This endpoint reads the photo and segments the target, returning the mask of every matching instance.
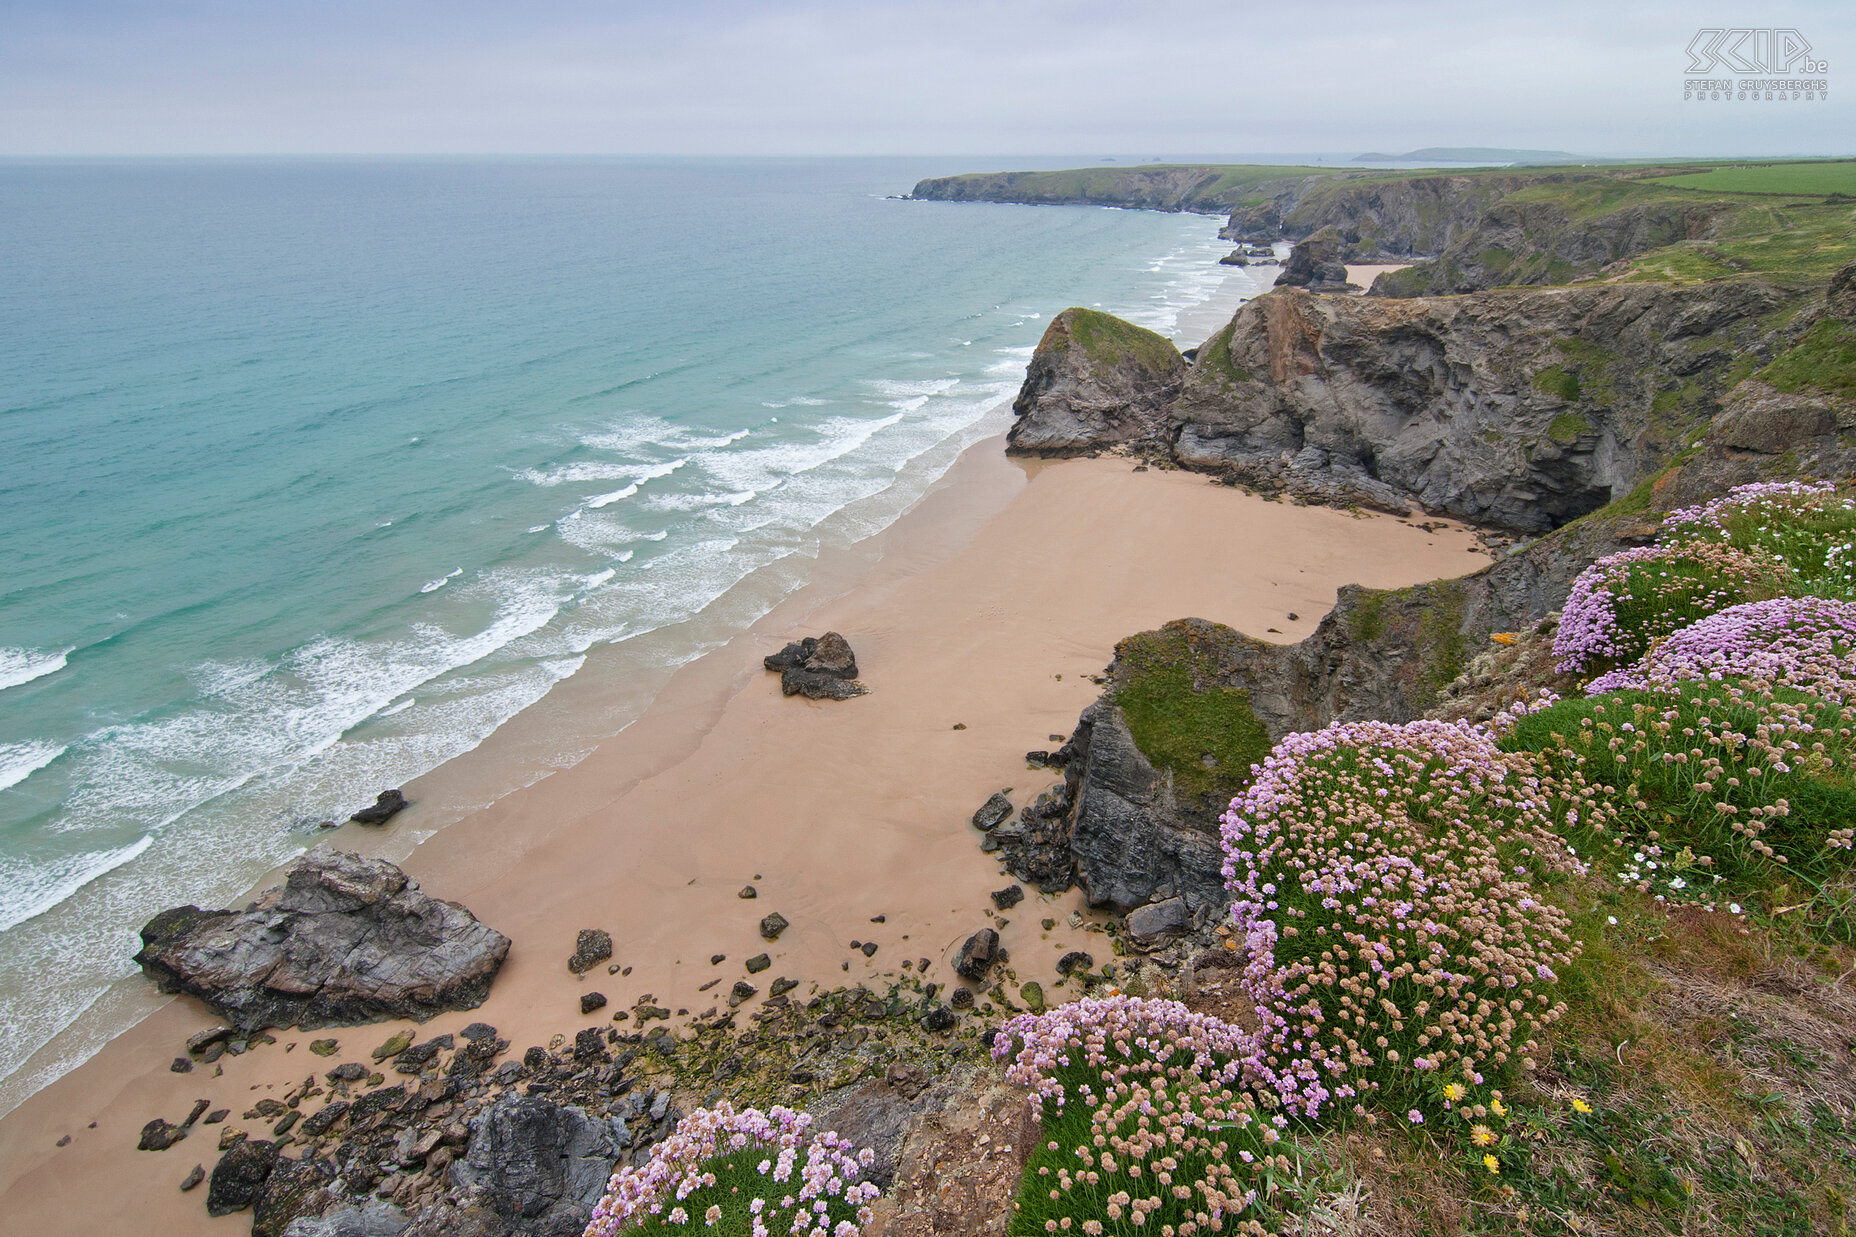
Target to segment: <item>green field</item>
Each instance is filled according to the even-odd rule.
[[[1658,179],[1658,184],[1726,193],[1742,193],[1808,195],[1846,194],[1856,196],[1856,159],[1818,162],[1786,162],[1721,166],[1707,171]]]

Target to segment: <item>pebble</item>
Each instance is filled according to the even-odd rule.
[[[202,1164],[196,1164],[183,1180],[179,1188],[183,1192],[191,1191],[199,1185],[205,1179],[205,1171]]]
[[[607,1005],[607,997],[602,993],[595,991],[581,994],[580,1001],[580,1010],[583,1015],[591,1013]]]

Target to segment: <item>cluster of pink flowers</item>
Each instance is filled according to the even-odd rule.
[[[1219,1019],[1196,1013],[1177,1001],[1116,995],[1081,999],[1040,1014],[1022,1014],[1008,1021],[994,1041],[993,1054],[997,1059],[1012,1059],[1006,1076],[1062,1108],[1066,1101],[1060,1071],[1076,1068],[1095,1071],[1129,1061],[1155,1061],[1164,1067],[1178,1066],[1218,1084],[1238,1084],[1261,1093],[1268,1105],[1313,1116],[1320,1100],[1301,1095],[1294,1074],[1285,1081],[1264,1069],[1256,1037]]]
[[[1256,780],[1223,818],[1227,881],[1247,961],[1243,980],[1263,1027],[1263,1064],[1276,1075],[1313,1071],[1336,1100],[1361,1099],[1388,1083],[1409,1083],[1415,1074],[1444,1071],[1475,1080],[1483,1066],[1530,1065],[1538,1032],[1564,1012],[1547,993],[1576,952],[1564,913],[1536,895],[1525,877],[1531,869],[1578,869],[1579,862],[1552,831],[1556,815],[1592,793],[1589,788],[1547,784],[1523,758],[1501,752],[1486,729],[1448,722],[1367,723],[1288,736],[1261,765]]]
[[[1012,1018],[994,1041],[994,1056],[1011,1060],[1007,1077],[1033,1091],[1053,1113],[1077,1105],[1088,1109],[1089,1130],[1069,1154],[1043,1155],[1034,1175],[1056,1215],[1045,1222],[1046,1232],[1081,1232],[1085,1237],[1142,1232],[1168,1237],[1228,1231],[1264,1233],[1257,1208],[1266,1173],[1291,1171],[1282,1146],[1286,1110],[1304,1107],[1295,1087],[1280,1090],[1263,1070],[1253,1036],[1220,1020],[1195,1013],[1178,1002],[1126,997],[1088,998],[1036,1015]],[[1052,1141],[1044,1150],[1061,1154],[1062,1146]]]
[[[1554,651],[1562,658],[1558,669],[1572,674],[1605,669],[1635,660],[1655,641],[1703,617],[1746,602],[1785,594],[1793,579],[1788,567],[1761,549],[1747,550],[1707,541],[1690,544],[1667,544],[1629,549],[1598,560],[1575,578],[1555,636]]]
[[[1849,698],[1856,685],[1856,603],[1817,597],[1787,597],[1733,606],[1679,630],[1657,644],[1635,664],[1601,675],[1585,687],[1588,696],[1685,680],[1719,680],[1725,677],[1755,678],[1837,699]]]
[[[1689,883],[1683,869],[1692,868],[1711,886],[1720,860],[1791,863],[1794,857],[1814,858],[1823,850],[1849,849],[1844,833],[1792,816],[1789,792],[1791,774],[1824,781],[1840,778],[1841,748],[1825,743],[1826,736],[1847,739],[1856,721],[1856,703],[1847,698],[1785,697],[1762,678],[1655,678],[1647,683],[1648,698],[1596,703],[1574,732],[1553,732],[1540,755],[1609,789],[1617,822],[1650,842],[1615,874],[1620,881],[1648,891],[1655,880],[1680,893]]]
[[[873,1217],[869,1204],[879,1194],[874,1184],[859,1180],[874,1157],[868,1149],[859,1152],[833,1132],[814,1133],[811,1115],[776,1106],[766,1113],[750,1108],[735,1111],[726,1101],[687,1115],[642,1165],[615,1172],[585,1231],[585,1237],[613,1237],[632,1226],[683,1227],[698,1222],[711,1229],[728,1214],[749,1216],[753,1237],[855,1237]],[[722,1158],[765,1151],[755,1173],[756,1189],[723,1191],[715,1169]]]

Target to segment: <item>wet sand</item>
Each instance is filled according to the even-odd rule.
[[[1453,525],[1428,533],[1394,519],[1268,502],[1187,473],[1139,472],[1119,458],[1043,464],[1008,461],[994,438],[972,448],[916,508],[885,533],[820,561],[814,581],[724,647],[679,669],[639,720],[580,761],[439,832],[403,861],[432,895],[460,901],[515,942],[486,1006],[424,1023],[421,1038],[488,1020],[520,1051],[608,1019],[648,994],[667,1008],[705,1012],[763,949],[774,959],[756,986],[783,975],[801,981],[796,993],[896,974],[903,958],[930,960],[928,979],[948,983],[952,951],[987,920],[988,893],[1012,882],[980,848],[968,816],[991,792],[1009,786],[1024,804],[1056,776],[1027,768],[1022,754],[1068,734],[1119,638],[1181,616],[1205,616],[1284,643],[1309,634],[1345,582],[1391,587],[1467,572],[1485,563],[1468,531]],[[137,1230],[158,1235],[248,1231],[249,1212],[209,1221],[202,1195],[176,1189],[194,1163],[213,1167],[217,1127],[204,1127],[165,1153],[136,1152],[137,1132],[153,1116],[182,1120],[197,1097],[233,1109],[232,1126],[251,1102],[370,1052],[400,1024],[278,1034],[279,1043],[183,1075],[169,1072],[186,1036],[213,1021],[197,1002],[173,1001],[0,1121],[0,1232],[90,1235],[134,1215]],[[786,699],[759,660],[788,640],[832,628],[849,637],[872,694],[845,703]],[[1065,921],[1081,898],[1029,894],[1002,932],[1020,980],[1039,979],[1059,999],[1053,963],[1078,940]],[[571,976],[564,964],[580,927],[607,928],[630,975]],[[517,735],[497,740],[408,788],[414,799],[471,778],[473,764],[525,751]],[[386,832],[347,826],[331,835],[335,845],[381,854],[405,853]],[[776,910],[793,925],[770,945],[755,925]],[[608,1009],[581,1017],[578,996],[591,988],[610,998]],[[309,1040],[337,1037],[336,1057],[309,1055]],[[873,959],[849,949],[851,939],[878,943]]]

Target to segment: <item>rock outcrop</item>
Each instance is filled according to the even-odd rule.
[[[858,668],[853,651],[843,636],[835,632],[828,632],[820,637],[809,637],[788,644],[780,652],[764,657],[764,668],[781,673],[783,695],[802,695],[811,699],[843,700],[867,693],[869,689],[858,681]]]
[[[1466,296],[1398,300],[1323,296],[1287,287],[1250,301],[1201,348],[1175,391],[1173,375],[1131,369],[1091,388],[1088,373],[1074,375],[1064,394],[1060,424],[1066,453],[1132,441],[1184,466],[1311,501],[1405,512],[1411,505],[1528,533],[1546,531],[1603,506],[1664,466],[1718,409],[1724,375],[1738,357],[1770,355],[1775,344],[1762,320],[1784,302],[1783,294],[1759,282],[1688,286],[1639,283],[1487,292]],[[1067,349],[1039,347],[1019,407],[1042,413],[1048,373],[1066,364]]]
[[[405,1017],[423,1019],[444,1010],[473,1008],[481,1003],[508,952],[510,940],[480,922],[460,905],[431,898],[392,863],[337,851],[325,845],[312,849],[289,869],[283,886],[268,890],[242,911],[180,907],[159,914],[142,929],[143,947],[134,958],[162,990],[195,995],[236,1028],[249,1031],[268,1026],[312,1028]]]
[[[1351,292],[1359,289],[1348,281],[1346,267],[1343,261],[1344,245],[1339,231],[1330,225],[1311,234],[1295,244],[1288,260],[1275,281],[1276,286],[1302,287],[1314,292]]]
[[[1111,445],[1152,439],[1164,423],[1164,411],[1186,370],[1186,363],[1172,343],[1161,336],[1090,308],[1070,308],[1057,315],[1048,326],[1028,367],[1026,380],[1013,406],[1017,418],[1008,433],[1008,449],[1019,454],[1057,456],[1089,453]]]

